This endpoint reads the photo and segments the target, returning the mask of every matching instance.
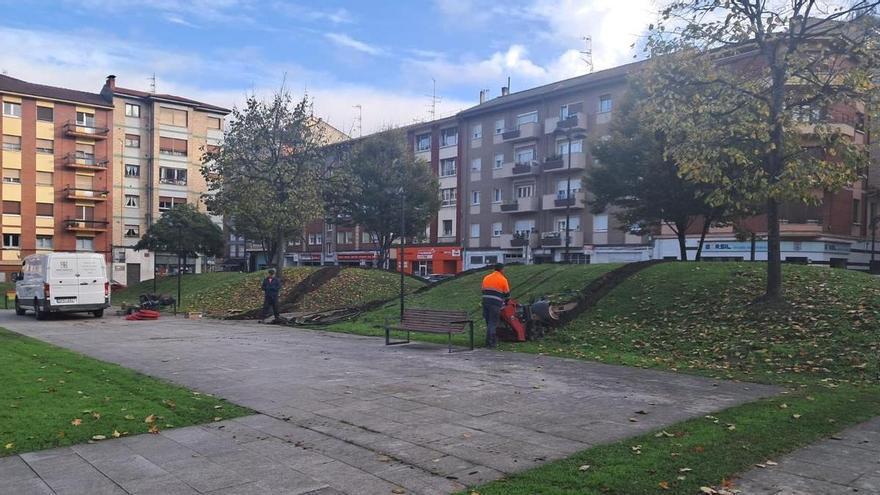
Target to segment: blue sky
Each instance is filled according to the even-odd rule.
[[[637,51],[630,48],[655,16],[654,0],[508,0],[504,2],[476,0],[299,1],[261,0],[33,0],[27,2],[0,0],[5,15],[0,20],[0,68],[15,78],[97,92],[107,74],[117,74],[118,85],[148,90],[150,74],[157,74],[157,90],[228,106],[240,103],[248,92],[266,95],[284,80],[297,96],[305,90],[313,97],[315,112],[346,132],[352,129],[358,103],[363,109],[363,133],[389,125],[400,125],[427,118],[433,77],[440,97],[437,112],[443,116],[475,104],[480,90],[490,89],[490,97],[497,96],[509,75],[514,91],[584,73],[587,65],[581,60],[582,36],[592,36],[594,66],[598,70],[630,61]]]

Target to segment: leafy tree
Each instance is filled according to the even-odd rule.
[[[215,150],[209,150],[203,157],[202,173],[209,185],[205,200],[211,211],[224,216],[235,233],[261,242],[270,262],[279,267],[283,266],[283,257],[288,241],[302,236],[306,223],[323,215],[322,192],[322,180],[328,172],[327,163],[324,159],[324,129],[320,121],[311,116],[309,100],[305,97],[293,105],[291,95],[283,89],[266,102],[251,96],[243,109],[234,109],[225,133],[223,145]]]
[[[879,1],[851,1],[846,6],[825,8],[828,2],[813,0],[690,0],[670,2],[662,12],[661,24],[654,26],[647,46],[656,57],[649,87],[653,97],[646,103],[648,110],[664,117],[655,121],[668,137],[668,154],[677,161],[682,175],[688,179],[717,186],[708,199],[714,204],[763,203],[767,217],[768,271],[765,299],[772,300],[782,298],[779,209],[784,201],[816,202],[816,190],[835,190],[854,181],[866,162],[862,147],[838,131],[836,108],[854,108],[871,95],[872,72],[877,69],[874,17]]]
[[[699,261],[706,233],[711,226],[725,222],[734,216],[731,210],[723,206],[712,206],[706,200],[711,186],[686,180],[680,176],[678,164],[668,153],[665,132],[652,129],[649,122],[653,117],[645,113],[638,104],[644,95],[639,79],[634,79],[613,125],[610,138],[594,144],[590,150],[599,163],[587,173],[587,185],[594,197],[590,204],[594,213],[601,213],[611,206],[617,210],[615,216],[625,231],[641,235],[655,231],[662,225],[668,226],[678,238],[681,261],[687,261],[686,236],[694,222],[701,222],[702,228],[696,257]]]
[[[335,188],[331,190],[328,209],[334,222],[360,226],[371,235],[377,245],[378,265],[386,267],[393,241],[401,237],[401,200],[404,206],[405,232],[409,238],[418,237],[422,234],[439,207],[439,184],[428,163],[417,159],[406,142],[405,135],[400,130],[389,130],[365,138],[337,149],[339,166],[334,172],[335,179],[345,184],[345,188]]]
[[[200,254],[207,256],[218,256],[223,254],[224,242],[224,236],[221,228],[214,223],[209,216],[199,211],[193,204],[179,204],[164,212],[158,220],[150,226],[135,246],[135,250],[149,250],[157,252],[173,253],[182,258],[185,266],[187,257],[196,257]]]

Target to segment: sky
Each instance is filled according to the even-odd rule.
[[[593,70],[601,70],[632,61],[641,52],[631,46],[643,40],[648,24],[656,19],[656,0],[385,0],[381,1],[171,0],[0,0],[4,14],[0,21],[0,72],[32,82],[98,92],[107,74],[116,74],[118,86],[149,91],[154,73],[157,93],[169,93],[229,107],[240,105],[250,93],[265,98],[284,84],[296,98],[308,93],[316,114],[346,133],[358,135],[357,116],[362,115],[360,133],[431,119],[432,94],[436,94],[435,116],[447,116],[477,103],[481,89],[489,89],[488,97],[497,97],[510,76],[513,92],[588,72],[588,65],[583,61],[584,37],[591,36]]]

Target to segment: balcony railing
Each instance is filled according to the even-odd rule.
[[[81,156],[77,156],[76,153],[68,153],[64,156],[63,161],[64,165],[71,168],[93,170],[106,170],[110,160],[102,159],[97,159],[93,157]]]
[[[109,128],[103,127],[97,127],[93,125],[88,125],[74,121],[69,121],[63,125],[64,132],[69,136],[90,138],[95,139],[107,139],[109,132]]]
[[[546,158],[545,159],[542,165],[543,171],[547,172],[551,171],[555,172],[566,171],[569,169],[569,154],[563,154],[561,155],[553,155]],[[586,156],[584,152],[575,152],[571,154],[571,159],[570,168],[573,170],[582,170],[586,168]]]
[[[97,190],[85,189],[68,186],[64,190],[65,196],[69,199],[95,201],[105,201],[108,199],[109,191],[105,190]]]
[[[66,230],[80,232],[103,232],[107,231],[109,223],[108,221],[98,220],[74,219],[67,219],[63,221]]]
[[[517,128],[505,130],[501,135],[503,142],[510,142],[522,140],[537,139],[540,131],[540,124],[537,122],[527,122],[517,126]]]
[[[512,175],[518,175],[535,174],[539,172],[539,168],[535,166],[537,162],[533,161],[527,162],[521,162],[515,163],[512,169]]]
[[[521,233],[515,233],[512,238],[510,242],[511,247],[518,247],[527,246],[529,243],[529,236],[525,234]]]

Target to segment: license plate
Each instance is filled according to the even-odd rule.
[[[61,303],[66,303],[75,302],[77,298],[75,297],[59,297],[55,298],[56,302]]]

